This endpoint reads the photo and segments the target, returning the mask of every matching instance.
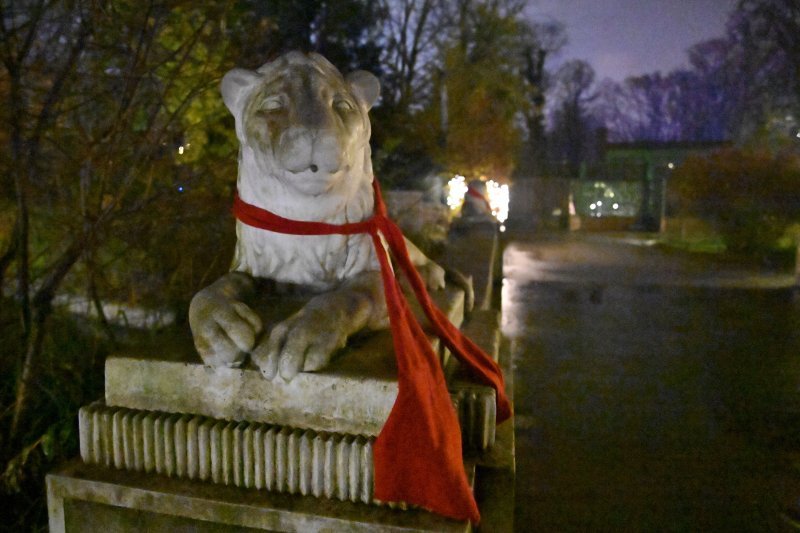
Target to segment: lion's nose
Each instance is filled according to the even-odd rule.
[[[318,170],[318,166],[314,164],[311,164],[310,167],[309,167],[312,173],[316,173]]]

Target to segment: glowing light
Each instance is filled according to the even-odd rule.
[[[669,162],[667,166],[670,170],[674,169],[675,166],[673,162]]]
[[[502,185],[490,179],[486,184],[488,199],[491,208],[492,214],[501,224],[507,220],[509,212],[509,202],[510,198],[508,185],[504,184]]]
[[[800,139],[800,133],[799,131],[796,135],[797,138]]]
[[[616,210],[619,208],[619,204],[618,203],[614,203],[612,206],[613,209]]]
[[[178,186],[178,190],[179,192],[183,192],[184,191],[184,187],[182,186]]]
[[[499,231],[501,232],[505,232],[506,230],[506,226],[502,224],[499,227]]]
[[[468,188],[465,181],[465,176],[457,175],[450,180],[447,185],[448,192],[447,199],[447,204],[452,210],[456,210],[463,204],[465,195]]]
[[[603,205],[602,201],[597,201],[596,203],[598,207],[601,207]]]
[[[598,207],[597,206],[595,203],[591,203],[593,204],[589,204],[591,205],[589,206],[591,210],[594,210]]]
[[[182,145],[178,147],[178,153],[179,155],[183,155],[184,151],[185,151],[185,147]]]

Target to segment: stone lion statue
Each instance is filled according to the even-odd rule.
[[[378,263],[370,235],[293,236],[258,229],[236,221],[237,244],[230,272],[196,294],[190,303],[189,318],[195,345],[206,365],[238,367],[249,357],[268,380],[279,376],[289,381],[299,372],[323,369],[334,354],[355,332],[387,328],[388,320]],[[372,167],[369,140],[371,130],[368,112],[379,96],[379,81],[369,72],[356,71],[345,77],[321,55],[292,52],[253,71],[236,68],[227,73],[220,84],[224,103],[233,115],[240,145],[237,187],[241,200],[289,219],[338,224],[361,221],[373,215]],[[302,309],[265,332],[260,317],[246,304],[264,284],[257,283],[259,279],[302,285],[315,293]],[[444,270],[407,242],[412,261],[431,290],[444,287]]]

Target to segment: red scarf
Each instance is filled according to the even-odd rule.
[[[435,333],[473,376],[496,390],[497,422],[502,422],[511,416],[511,406],[505,394],[504,382],[500,368],[485,352],[462,334],[432,302],[423,281],[410,261],[401,230],[388,217],[377,180],[373,179],[375,206],[373,217],[361,222],[334,224],[286,219],[261,208],[246,203],[236,196],[233,208],[234,216],[246,225],[279,233],[296,235],[367,234],[371,236],[380,266],[398,370],[398,396],[387,420],[376,440],[374,449],[375,497],[383,501],[401,501],[414,504],[451,518],[478,523],[480,516],[464,470],[460,429],[440,365],[428,339],[411,311],[391,268],[389,257],[382,244],[379,234],[383,235],[399,268],[407,278]]]
[[[490,204],[485,195],[481,193],[471,186],[469,186],[466,193],[479,201],[484,208],[486,209],[489,214],[492,214],[492,209]]]

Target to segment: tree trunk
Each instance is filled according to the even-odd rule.
[[[9,68],[10,78],[11,128],[12,162],[12,171],[15,190],[17,215],[14,236],[15,242],[12,247],[15,251],[17,267],[16,272],[17,283],[16,292],[21,311],[23,344],[27,343],[31,327],[30,282],[28,193],[27,169],[23,169],[23,145],[22,122],[23,111],[22,94],[20,84],[19,71],[15,68]]]
[[[89,296],[94,306],[103,330],[114,348],[117,346],[116,337],[105,313],[99,295],[95,281],[95,276],[94,263],[92,263],[90,267],[88,287]]]
[[[795,283],[796,287],[800,287],[800,243],[796,243],[795,266]]]
[[[31,394],[31,385],[35,380],[35,372],[39,363],[44,337],[46,333],[46,322],[52,312],[52,304],[56,291],[65,277],[85,250],[86,242],[90,241],[88,234],[79,235],[62,254],[43,281],[32,300],[33,313],[30,332],[27,337],[24,359],[17,380],[17,386],[12,420],[9,437],[9,446],[19,439],[20,424],[28,405]]]
[[[18,223],[16,220],[11,233],[12,238],[6,250],[0,258],[0,293],[4,285],[5,277],[6,272],[16,256],[17,250],[18,240],[16,237],[18,229]]]
[[[47,321],[52,309],[48,306],[45,308],[34,311],[33,321],[31,325],[32,330],[28,340],[25,356],[17,383],[16,397],[8,442],[11,447],[20,437],[20,424],[29,400],[31,386],[42,348]]]

